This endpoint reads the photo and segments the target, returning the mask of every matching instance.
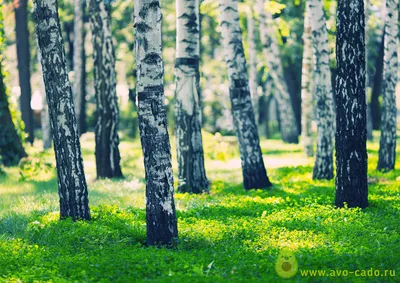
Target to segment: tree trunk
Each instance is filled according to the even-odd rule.
[[[73,50],[73,66],[74,74],[73,87],[74,101],[75,113],[78,127],[78,131],[81,136],[82,132],[80,125],[80,120],[83,96],[82,90],[83,68],[83,47],[84,43],[83,20],[83,11],[84,7],[81,0],[74,0],[74,33]]]
[[[280,120],[282,124],[281,131],[283,141],[289,143],[298,143],[298,130],[296,120],[287,85],[286,85],[280,57],[278,44],[272,24],[272,17],[270,13],[266,13],[264,5],[264,0],[257,0],[257,6],[260,22],[260,35],[263,48],[264,58],[266,61],[268,67],[269,73],[273,79],[275,85],[277,89],[275,92],[275,97],[278,103],[279,110],[280,116],[281,114]]]
[[[17,49],[18,69],[19,81],[21,93],[20,100],[20,104],[22,119],[25,125],[25,130],[28,135],[27,140],[32,144],[34,140],[34,127],[33,112],[31,108],[31,95],[30,72],[30,55],[29,40],[28,21],[27,0],[13,0],[16,25],[16,43]]]
[[[396,123],[397,119],[396,96],[396,86],[398,82],[398,4],[398,0],[386,0],[386,4],[387,12],[385,30],[384,29],[385,44],[383,86],[383,90],[382,94],[383,98],[382,109],[381,128],[381,132],[379,153],[378,170],[390,171],[394,169],[396,158]]]
[[[97,119],[95,130],[96,142],[96,160],[97,178],[115,178],[122,177],[120,162],[118,127],[119,117],[118,100],[116,92],[116,82],[115,57],[110,22],[110,16],[104,0],[90,0],[89,7],[90,20],[92,33],[93,51],[94,73],[96,99],[97,109],[96,113]]]
[[[46,97],[45,85],[44,84],[43,77],[42,77],[40,85],[41,85],[41,89],[40,90],[42,98],[41,122],[42,133],[43,145],[43,149],[45,150],[51,147],[52,144],[51,131],[50,119],[48,105]],[[38,52],[38,63],[39,73],[43,74],[43,70],[41,65],[40,52]]]
[[[314,69],[316,108],[318,130],[317,135],[317,143],[316,158],[313,171],[313,179],[333,179],[333,153],[334,145],[335,123],[335,118],[331,80],[329,56],[330,53],[328,39],[328,34],[324,12],[321,0],[308,0],[307,3],[310,13],[313,38],[312,38],[315,62]]]
[[[2,66],[3,38],[3,6],[2,8],[3,2],[0,0],[0,126],[0,164],[2,163],[6,166],[13,166],[17,165],[21,158],[26,157],[27,155],[23,147],[19,136],[15,128],[10,111],[9,106],[6,87],[4,82],[4,78]]]
[[[209,183],[207,179],[204,163],[204,156],[201,131],[202,125],[202,116],[200,104],[200,82],[199,64],[200,48],[199,25],[199,0],[177,0],[176,4],[177,18],[176,60],[175,71],[176,80],[175,103],[176,135],[178,167],[178,191],[183,192],[201,193],[208,190]]]
[[[378,56],[375,63],[375,72],[371,97],[371,111],[373,126],[373,130],[379,130],[380,128],[381,112],[381,108],[379,98],[381,94],[382,88],[383,73],[384,59],[384,43],[385,39],[383,35],[382,35]]]
[[[253,9],[254,8],[250,7],[247,12],[248,43],[249,45],[249,81],[250,91],[252,99],[256,123],[258,126],[259,122],[259,98],[257,88],[258,90],[258,83],[257,76],[258,78],[257,65],[257,50],[255,34],[254,19],[254,14]]]
[[[148,245],[170,245],[178,235],[176,214],[174,200],[173,176],[171,162],[171,152],[167,124],[166,109],[164,103],[163,67],[161,29],[162,15],[159,0],[135,0],[135,50],[137,69],[137,85],[139,125],[146,176],[146,206],[147,240]]]
[[[47,100],[49,107],[53,141],[57,166],[58,182],[60,201],[60,215],[61,219],[72,217],[73,220],[81,219],[86,220],[90,219],[90,214],[88,202],[88,193],[83,164],[74,108],[72,91],[68,76],[66,62],[66,57],[60,27],[58,12],[58,4],[57,0],[34,0],[34,12],[38,42],[41,55],[41,59]]]
[[[84,29],[84,34],[83,39],[84,37],[82,48],[82,77],[81,82],[82,80],[81,87],[81,92],[82,96],[81,103],[80,116],[79,114],[80,120],[78,121],[79,125],[79,127],[78,125],[80,135],[81,135],[87,132],[86,113],[86,85],[87,81],[86,68],[86,59],[85,40],[86,34]]]
[[[312,41],[312,37],[311,18],[309,5],[306,5],[306,8],[304,20],[304,31],[303,35],[304,47],[303,53],[302,74],[302,90],[301,94],[302,102],[301,101],[302,109],[302,132],[301,130],[302,138],[303,150],[308,157],[312,157],[314,153],[313,145],[314,141],[312,129],[313,109],[313,94],[312,96],[313,88],[312,84],[313,78],[312,69],[313,65],[312,62],[313,58]]]
[[[369,13],[370,1],[368,0],[364,0],[365,6],[365,32],[366,52],[366,56],[365,54],[366,60],[366,92],[367,114],[367,139],[370,141],[374,140],[373,139],[373,125],[371,109],[371,105],[369,101],[369,93],[370,95],[369,89],[370,91],[369,84],[368,63],[368,58],[369,58],[368,54],[369,36],[368,37],[369,27],[368,23],[369,21]]]
[[[335,205],[338,207],[344,207],[346,202],[348,207],[359,207],[364,208],[368,206],[367,160],[366,141],[366,111],[365,88],[365,56],[364,9],[363,0],[342,0],[338,2],[336,54],[337,60],[336,101],[337,118],[336,143],[336,166],[337,170],[336,185],[336,194]]]
[[[221,32],[223,45],[225,53],[225,60],[227,65],[229,82],[230,96],[232,107],[232,114],[240,148],[244,187],[245,189],[264,188],[271,186],[265,167],[260,146],[259,137],[254,115],[251,98],[246,67],[246,62],[242,42],[242,33],[240,29],[239,23],[238,4],[237,0],[220,0],[219,8],[221,13]]]

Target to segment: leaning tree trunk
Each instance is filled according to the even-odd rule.
[[[171,162],[171,152],[167,124],[166,109],[164,103],[163,67],[161,29],[162,16],[160,0],[135,0],[135,50],[137,69],[137,85],[139,125],[146,176],[146,207],[147,241],[148,245],[170,245],[178,235],[176,214],[174,200],[173,176]]]
[[[96,112],[97,120],[95,129],[96,145],[96,151],[95,149],[97,176],[99,178],[109,178],[122,177],[120,162],[118,127],[119,116],[118,101],[116,90],[116,77],[114,47],[113,46],[111,29],[109,12],[104,0],[90,0],[89,5],[89,9],[93,46],[94,75],[97,110]]]
[[[83,56],[82,58],[83,50],[84,39],[83,24],[83,8],[82,0],[74,0],[74,24],[73,61],[74,78],[73,83],[73,88],[74,102],[75,112],[78,128],[79,133],[81,136],[82,132],[80,126],[81,106],[83,98],[84,93],[82,91],[83,67]]]
[[[303,39],[304,45],[302,67],[302,87],[301,98],[302,120],[302,129],[301,133],[302,137],[302,142],[304,151],[308,157],[312,157],[314,155],[313,142],[314,142],[312,129],[313,109],[313,82],[312,84],[313,77],[312,66],[313,68],[312,32],[309,6],[307,4],[304,19],[304,28]]]
[[[281,115],[280,120],[282,124],[281,131],[283,141],[289,143],[298,143],[298,130],[296,120],[287,85],[286,85],[282,66],[281,62],[279,49],[273,26],[272,15],[266,12],[264,5],[264,0],[257,0],[257,6],[260,22],[260,36],[263,47],[263,53],[268,67],[269,73],[273,79],[275,85],[277,89],[275,92],[275,97],[277,101],[280,115]]]
[[[3,68],[2,70],[3,38],[3,2],[4,1],[0,0],[0,126],[0,164],[2,163],[6,166],[12,166],[17,165],[20,159],[27,156],[27,155],[23,147],[19,136],[14,125],[10,111],[9,106],[6,88],[4,81]]]
[[[332,87],[331,81],[330,60],[329,56],[330,54],[328,39],[328,34],[324,12],[321,0],[308,0],[307,5],[310,12],[311,23],[313,38],[312,40],[315,60],[314,69],[316,109],[318,130],[317,135],[317,143],[316,158],[313,171],[313,179],[333,179],[333,156],[334,144],[335,122],[335,118]]]
[[[81,219],[86,220],[90,219],[90,214],[88,202],[88,193],[83,164],[74,108],[72,91],[68,77],[65,53],[58,15],[58,4],[57,0],[34,0],[34,14],[39,48],[41,55],[41,60],[47,100],[49,108],[57,167],[58,181],[58,185],[60,200],[60,215],[61,219],[72,217],[73,220]]]
[[[336,136],[336,194],[335,205],[339,207],[344,207],[346,202],[348,207],[359,207],[363,208],[368,206],[367,160],[366,141],[366,111],[365,88],[365,56],[364,9],[363,0],[342,0],[338,2],[337,21],[337,30],[336,53],[337,63],[336,94],[337,125]]]
[[[43,145],[43,149],[45,150],[51,147],[52,144],[51,131],[50,119],[48,105],[46,99],[46,94],[45,87],[42,75],[41,84],[40,82],[41,88],[40,90],[42,99],[41,121],[42,135]],[[39,74],[43,74],[43,70],[41,65],[40,52],[38,52],[38,62]]]
[[[28,0],[13,0],[16,25],[16,43],[17,49],[18,69],[19,81],[21,93],[20,100],[20,104],[22,119],[25,125],[25,130],[28,135],[27,140],[28,142],[33,143],[34,139],[34,127],[33,112],[31,108],[31,95],[30,72],[30,53],[29,42],[28,19],[28,15],[27,6]]]
[[[252,99],[256,123],[258,126],[259,122],[259,101],[258,90],[257,92],[258,87],[257,76],[258,78],[257,69],[257,50],[255,34],[254,19],[254,12],[252,7],[250,7],[247,12],[247,20],[249,52],[249,81],[250,91]],[[252,3],[249,4],[252,5]]]
[[[396,157],[396,122],[397,118],[396,97],[396,86],[398,82],[398,0],[386,0],[386,7],[388,12],[386,18],[386,22],[384,34],[385,40],[384,68],[383,83],[383,90],[382,94],[383,98],[382,108],[381,129],[380,146],[379,151],[378,170],[390,171],[394,169]]]
[[[264,188],[272,186],[267,175],[261,151],[259,137],[254,115],[251,98],[246,67],[246,62],[242,42],[242,33],[239,24],[238,4],[237,0],[220,0],[219,8],[221,13],[221,32],[223,45],[225,53],[225,60],[227,65],[229,82],[230,96],[232,107],[232,114],[239,143],[241,158],[244,187],[245,189],[260,188]]]
[[[200,46],[199,23],[199,0],[177,0],[176,5],[177,17],[176,60],[175,70],[176,82],[175,103],[176,135],[178,167],[178,191],[183,192],[201,193],[208,190],[209,183],[207,179],[204,163],[204,156],[201,132],[201,125],[200,88],[199,82],[200,78],[199,67]]]

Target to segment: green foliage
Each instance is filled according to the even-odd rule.
[[[20,171],[19,172],[20,176],[19,181],[23,182],[31,179],[39,174],[44,173],[48,173],[52,167],[52,165],[50,162],[46,162],[41,154],[38,154],[23,158],[22,158],[19,163],[19,167]]]
[[[369,144],[370,206],[366,209],[334,209],[334,181],[312,181],[312,159],[304,158],[300,145],[286,145],[278,141],[262,140],[262,146],[270,178],[274,185],[271,190],[243,191],[241,184],[241,169],[235,163],[239,158],[235,143],[226,144],[232,154],[227,155],[225,162],[210,159],[208,152],[213,150],[211,146],[206,149],[206,161],[209,178],[212,182],[211,194],[193,195],[179,193],[175,194],[180,237],[178,247],[171,249],[145,247],[145,179],[136,179],[144,175],[139,141],[132,142],[122,141],[121,148],[126,180],[110,180],[92,181],[95,175],[93,137],[86,134],[82,138],[82,142],[93,220],[88,222],[59,221],[57,187],[55,171],[38,171],[36,175],[22,183],[18,181],[19,168],[6,168],[8,176],[0,176],[0,274],[5,282],[123,282],[153,281],[158,282],[284,282],[275,272],[275,263],[279,254],[283,249],[292,251],[297,258],[299,269],[346,269],[350,271],[358,269],[400,270],[400,256],[398,249],[400,238],[400,229],[398,222],[400,215],[400,179],[396,180],[400,170],[385,174],[376,171],[378,143]],[[362,282],[366,281],[383,282],[377,278],[337,277],[304,277],[298,272],[292,280],[296,282]],[[216,137],[209,134],[205,134],[205,145]],[[385,277],[384,282],[397,282],[398,277]],[[53,162],[51,153],[45,153],[42,158]],[[400,168],[400,153],[396,165]]]

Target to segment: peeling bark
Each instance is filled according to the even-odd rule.
[[[167,124],[166,110],[164,103],[163,67],[161,29],[162,15],[159,0],[135,0],[135,16],[134,20],[135,36],[135,50],[137,69],[137,85],[139,125],[146,176],[146,207],[147,245],[171,245],[178,235],[176,214],[174,200],[173,176],[171,162],[171,152]]]
[[[337,31],[336,52],[337,62],[336,93],[337,126],[336,135],[336,194],[335,205],[342,208],[346,202],[348,207],[359,207],[363,208],[368,206],[367,160],[366,141],[366,111],[365,88],[365,56],[364,9],[363,0],[342,0],[338,2],[337,21]]]
[[[329,55],[330,53],[328,39],[328,33],[326,25],[326,21],[321,0],[308,0],[307,5],[310,12],[311,23],[313,39],[312,38],[315,62],[314,69],[316,109],[318,130],[317,135],[317,143],[316,158],[313,170],[313,179],[333,179],[333,154],[334,144],[335,122],[335,118],[332,87],[331,80],[330,62]]]
[[[120,165],[120,153],[118,148],[119,142],[118,129],[119,115],[118,100],[116,90],[116,82],[115,57],[110,22],[110,17],[104,0],[90,0],[89,5],[90,20],[92,33],[95,89],[97,109],[96,113],[97,119],[95,130],[96,150],[95,149],[96,161],[97,178],[115,178],[122,177],[122,173]]]
[[[378,166],[378,170],[389,171],[394,169],[396,157],[396,125],[397,119],[396,96],[396,86],[398,82],[398,48],[399,44],[398,37],[398,0],[386,0],[386,6],[387,12],[384,36],[385,47],[384,60],[383,88],[382,97],[383,95],[381,126],[381,131]]]
[[[258,84],[257,79],[258,75],[257,70],[257,50],[255,33],[254,18],[254,14],[253,7],[250,7],[247,12],[247,20],[249,52],[249,83],[250,91],[252,99],[256,123],[258,126],[259,122],[259,97],[257,89],[258,89]]]
[[[272,15],[266,12],[264,5],[264,0],[257,0],[257,9],[259,14],[260,24],[260,36],[263,47],[263,53],[268,67],[269,73],[272,78],[277,89],[275,92],[275,97],[278,104],[279,112],[281,116],[279,120],[282,122],[281,132],[283,141],[287,143],[298,143],[298,136],[299,132],[297,126],[296,120],[290,97],[288,88],[285,81],[283,69],[281,62],[279,49],[273,26]]]
[[[31,108],[31,87],[30,80],[31,76],[30,71],[30,52],[29,41],[28,18],[28,12],[27,8],[28,0],[13,0],[16,25],[16,44],[17,48],[18,70],[20,88],[21,92],[20,101],[20,106],[22,119],[25,125],[25,132],[28,134],[27,141],[32,144],[34,140],[34,127],[33,112]]]
[[[199,83],[200,79],[199,66],[200,47],[199,22],[199,0],[176,0],[177,22],[176,57],[175,75],[176,79],[175,104],[176,134],[178,167],[178,190],[181,192],[201,193],[208,190],[209,183],[207,179],[204,163],[204,156],[201,131],[202,122],[200,102],[200,87]]]
[[[219,8],[221,13],[221,33],[228,73],[231,104],[232,104],[232,114],[239,144],[241,158],[244,189],[265,188],[271,186],[265,167],[260,146],[259,137],[254,115],[251,98],[246,67],[246,62],[242,42],[242,33],[240,29],[239,23],[238,4],[237,0],[220,0]]]
[[[39,48],[40,50],[47,101],[49,106],[50,117],[57,168],[60,203],[60,219],[70,217],[74,220],[80,219],[85,220],[90,219],[90,214],[88,202],[88,194],[77,127],[71,86],[68,77],[65,52],[60,27],[58,12],[58,4],[57,0],[34,0],[34,15]]]
[[[310,10],[308,5],[306,5],[306,8],[304,20],[304,28],[303,39],[304,45],[302,67],[302,90],[301,94],[302,106],[302,132],[302,139],[303,149],[305,153],[308,157],[312,157],[314,153],[313,145],[314,141],[312,129],[313,109],[312,81],[313,77],[312,72],[313,66],[312,62],[313,58],[312,43],[312,32],[310,14]]]

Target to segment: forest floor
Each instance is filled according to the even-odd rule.
[[[369,160],[369,207],[365,209],[337,209],[333,206],[335,191],[334,181],[312,181],[312,158],[305,158],[299,145],[286,145],[277,140],[262,140],[262,147],[269,176],[274,185],[271,189],[243,191],[239,155],[234,139],[205,134],[206,165],[208,176],[212,183],[210,194],[194,195],[175,193],[179,234],[178,246],[172,249],[145,247],[145,186],[143,162],[139,140],[129,141],[123,137],[120,146],[125,179],[95,181],[94,139],[92,133],[82,136],[83,155],[89,190],[92,220],[88,222],[59,221],[56,173],[52,149],[41,154],[39,142],[28,150],[32,157],[22,170],[18,167],[5,169],[6,175],[0,178],[0,281],[13,282],[133,282],[142,281],[171,282],[214,282],[218,281],[265,282],[289,282],[276,274],[275,265],[282,249],[290,250],[297,259],[298,271],[291,281],[302,282],[314,281],[335,282],[400,282],[400,151],[397,155],[396,171],[385,174],[376,171],[378,148],[378,138],[368,146]],[[174,156],[174,170],[176,173],[176,161]],[[313,270],[320,270],[318,274],[312,274]]]

